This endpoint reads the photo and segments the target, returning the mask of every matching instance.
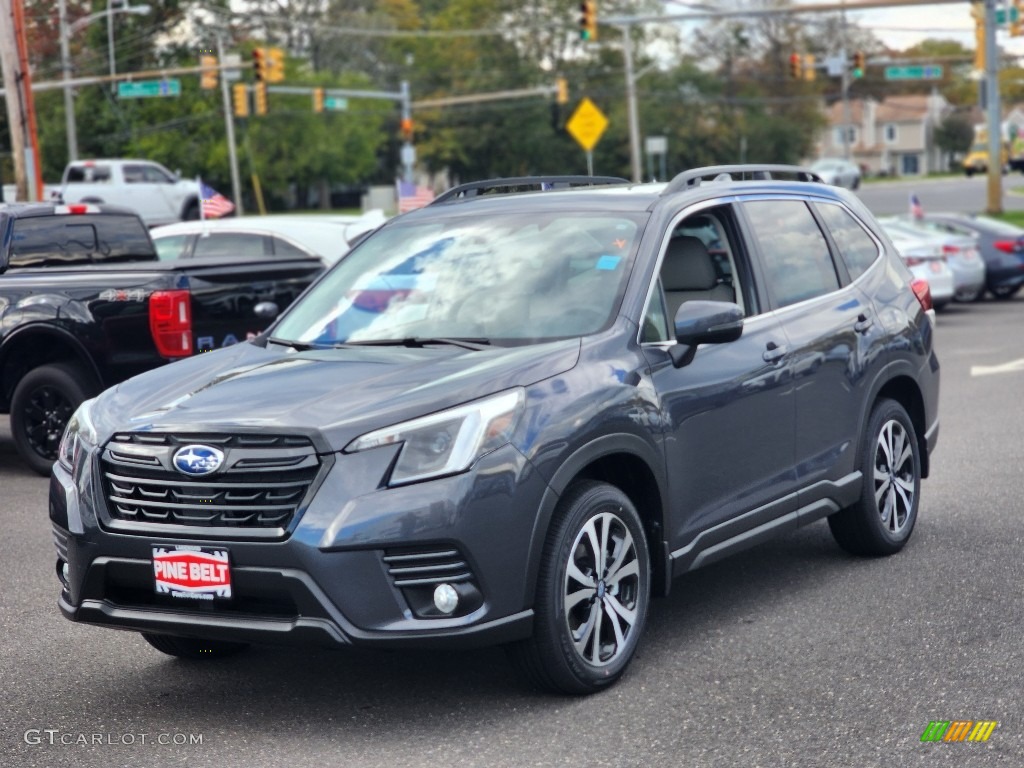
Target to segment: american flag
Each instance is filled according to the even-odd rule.
[[[222,217],[234,211],[235,205],[227,198],[200,180],[199,182],[202,200],[202,217],[212,219]]]
[[[910,193],[910,213],[913,218],[920,219],[924,217],[924,209],[916,193]]]
[[[411,182],[405,182],[400,180],[396,182],[398,201],[398,211],[400,214],[423,207],[430,203],[434,198],[434,194],[431,188],[424,186],[417,185]]]

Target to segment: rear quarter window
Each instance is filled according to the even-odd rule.
[[[100,214],[25,217],[14,220],[8,267],[15,268],[134,261],[152,261],[158,259],[147,230],[139,218],[132,216]]]
[[[852,215],[839,205],[824,203],[816,203],[815,207],[822,217],[849,271],[851,279],[856,279],[870,268],[880,255],[879,246]]]
[[[110,182],[111,178],[110,168],[107,166],[73,166],[68,169],[66,179],[66,183],[105,183]]]

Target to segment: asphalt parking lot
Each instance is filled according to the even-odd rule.
[[[671,597],[654,603],[645,639],[630,672],[613,690],[583,700],[535,694],[517,680],[500,649],[458,653],[382,653],[260,649],[209,665],[169,660],[131,634],[74,625],[60,617],[46,505],[47,483],[18,464],[6,425],[0,429],[0,490],[6,534],[0,541],[0,627],[2,631],[0,765],[7,766],[489,766],[1024,766],[1024,723],[1022,719],[1024,600],[1020,426],[1024,421],[1022,339],[1024,299],[952,308],[939,316],[938,347],[943,368],[940,439],[931,478],[924,483],[920,522],[908,547],[894,558],[867,561],[846,556],[835,546],[823,521],[676,581]],[[932,720],[998,721],[986,743],[921,743],[922,732]]]

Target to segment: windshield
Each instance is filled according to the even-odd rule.
[[[587,334],[609,324],[618,306],[631,267],[643,219],[635,216],[559,212],[478,216],[432,221],[394,222],[374,234],[356,248],[283,317],[272,333],[276,339],[320,345],[418,338],[474,338],[511,343]]]

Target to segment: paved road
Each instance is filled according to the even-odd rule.
[[[991,301],[939,315],[938,339],[943,367],[942,430],[932,478],[925,482],[921,520],[907,550],[893,558],[868,561],[845,556],[832,543],[824,521],[678,580],[670,597],[655,603],[645,640],[629,673],[615,689],[587,699],[548,697],[522,688],[498,649],[467,653],[360,653],[260,649],[219,664],[194,664],[166,659],[131,634],[73,625],[60,618],[46,512],[46,482],[17,465],[7,431],[0,430],[0,486],[5,534],[0,540],[0,766],[358,766],[362,768],[416,766],[697,766],[720,767],[1019,766],[1024,764],[1024,573],[1020,461],[1024,371],[971,376],[971,366],[993,366],[1024,357],[1019,331],[1024,315],[1024,298],[1004,304]],[[919,742],[929,720],[994,719],[1000,723],[986,744]],[[202,738],[196,745],[155,744],[160,739]],[[39,735],[41,743],[25,744],[26,730],[57,729]],[[105,743],[60,745],[81,738]]]
[[[909,207],[909,195],[916,192],[926,211],[941,212],[949,211],[982,212],[987,208],[987,183],[985,177],[951,178],[887,181],[863,184],[858,193],[867,206],[877,215],[908,213]],[[1015,193],[1014,189],[1024,189],[1024,177],[1016,172],[1003,177],[1003,210],[1024,210],[1024,195]]]

